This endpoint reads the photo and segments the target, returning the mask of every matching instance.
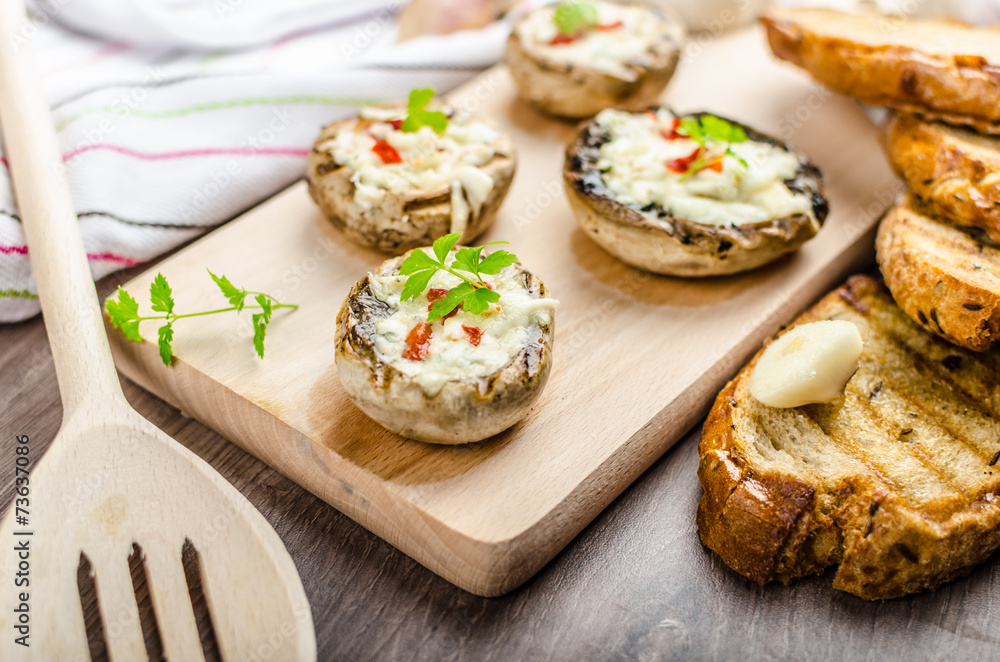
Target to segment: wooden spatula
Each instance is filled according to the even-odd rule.
[[[219,651],[224,660],[315,660],[316,652],[311,613],[295,566],[273,529],[242,495],[203,461],[132,410],[121,392],[64,173],[51,117],[27,58],[30,38],[21,1],[0,0],[0,124],[55,364],[64,411],[62,427],[41,462],[29,453],[1,459],[0,470],[14,472],[19,457],[29,457],[31,472],[27,481],[18,475],[19,509],[11,506],[0,533],[0,659],[85,660],[90,656],[77,579],[82,553],[93,567],[102,631],[112,661],[145,659],[147,655],[128,560],[135,543],[140,547],[160,640],[167,659],[185,662],[204,658],[182,560],[182,549],[188,540],[197,552],[202,583]]]

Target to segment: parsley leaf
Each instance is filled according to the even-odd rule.
[[[705,135],[719,142],[736,143],[747,141],[747,136],[744,130],[740,127],[714,115],[706,115],[701,118],[701,126]]]
[[[130,340],[137,342],[143,342],[138,330],[139,317],[138,312],[138,303],[127,291],[119,287],[116,293],[117,300],[110,297],[106,300],[106,308],[112,325],[122,330],[123,334]]]
[[[436,272],[436,269],[428,269],[410,275],[405,284],[401,294],[401,299],[405,301],[411,300],[422,294],[429,284],[430,280]]]
[[[172,345],[173,333],[171,320],[159,328],[158,333],[158,341],[159,353],[164,365],[170,366],[173,358]]]
[[[447,260],[460,236],[457,232],[440,238],[433,243],[433,257],[422,249],[413,250],[400,266],[399,273],[408,277],[401,294],[402,300],[412,300],[424,293],[435,273],[443,270],[461,279],[462,283],[452,288],[441,298],[432,303],[428,315],[428,322],[443,318],[461,305],[467,311],[473,314],[483,314],[494,303],[500,300],[500,295],[489,288],[483,280],[483,274],[494,275],[517,261],[517,257],[506,250],[498,250],[483,259],[482,252],[486,247],[507,242],[495,242],[477,247],[461,247],[454,253],[455,257],[449,264]]]
[[[408,101],[408,111],[412,112],[416,110],[421,110],[425,108],[433,98],[435,93],[433,89],[429,88],[424,89],[415,89],[411,91]]]
[[[500,300],[500,294],[488,288],[483,287],[475,289],[464,301],[463,304],[464,309],[472,314],[478,315],[483,313],[489,308],[489,304]]]
[[[174,303],[172,296],[172,291],[168,283],[162,273],[158,273],[154,279],[150,286],[150,292],[151,306],[153,311],[170,313],[173,311]]]
[[[460,238],[461,233],[453,233],[443,236],[434,241],[433,246],[433,250],[438,260],[442,263]]]
[[[688,137],[698,143],[704,145],[705,141],[705,133],[699,120],[692,118],[682,118],[676,130],[680,134]]]
[[[401,265],[399,271],[401,275],[409,276],[401,293],[401,300],[411,300],[422,294],[427,287],[431,278],[441,268],[442,262],[437,261],[422,249],[418,249],[413,251]],[[435,252],[438,246],[435,241]]]
[[[459,306],[463,304],[464,300],[478,290],[472,285],[468,283],[462,283],[457,286],[450,289],[446,295],[433,303],[428,314],[428,323],[443,317]]]
[[[443,134],[447,127],[449,117],[440,111],[427,111],[426,107],[434,96],[434,89],[413,89],[410,94],[407,107],[407,116],[399,127],[403,132],[412,133],[417,131],[424,126],[428,126],[436,133]]]
[[[498,274],[500,270],[516,263],[518,258],[511,253],[505,250],[497,250],[482,260],[479,265],[479,273],[493,275]]]
[[[165,313],[161,315],[139,316],[137,301],[123,288],[119,287],[115,295],[106,299],[105,306],[111,325],[120,329],[127,339],[137,342],[143,341],[138,329],[140,322],[148,320],[164,320],[158,331],[158,345],[160,357],[164,364],[170,366],[174,356],[172,347],[173,333],[172,325],[178,319],[233,311],[240,312],[245,308],[257,309],[262,312],[253,315],[254,336],[253,343],[258,355],[263,359],[265,334],[275,308],[297,309],[297,305],[280,303],[272,296],[235,287],[225,276],[217,276],[209,270],[209,274],[232,306],[224,309],[181,314],[174,312],[175,304],[170,286],[163,274],[157,274],[150,286],[150,304],[153,312]],[[246,295],[254,295],[255,305],[246,306]],[[432,266],[437,265],[431,260]]]
[[[596,8],[592,3],[573,0],[569,2],[564,2],[554,11],[553,21],[561,34],[569,36],[578,34],[592,29],[598,25],[598,13]]]
[[[245,289],[236,288],[224,275],[220,277],[215,275],[210,269],[206,269],[223,294],[236,309],[238,313],[243,310],[247,293]]]
[[[683,175],[682,180],[692,176],[727,156],[731,156],[746,169],[748,166],[747,161],[732,150],[731,144],[748,141],[748,136],[743,128],[724,119],[710,114],[704,114],[699,118],[687,117],[681,118],[676,131],[699,144],[701,149],[697,158]],[[717,148],[724,143],[724,149]]]
[[[452,267],[473,274],[478,278],[480,271],[479,267],[480,263],[480,257],[483,247],[469,248],[471,247],[463,247],[457,251]]]
[[[439,269],[442,263],[437,261],[422,249],[418,249],[411,252],[401,265],[399,270],[402,275],[408,275],[429,269]]]
[[[264,359],[264,340],[266,333],[267,327],[270,321],[272,313],[272,306],[269,297],[263,294],[258,294],[255,299],[263,311],[252,316],[254,331],[253,345],[259,357]]]

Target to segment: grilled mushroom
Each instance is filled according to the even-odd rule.
[[[336,361],[339,378],[348,395],[360,409],[385,428],[411,439],[440,444],[460,444],[482,440],[503,431],[525,416],[541,393],[551,369],[555,300],[550,299],[542,281],[517,263],[483,279],[501,298],[480,316],[459,308],[454,315],[428,323],[428,311],[432,303],[461,281],[449,273],[438,271],[421,294],[409,302],[400,299],[406,277],[398,272],[408,254],[384,262],[377,271],[356,282],[337,316]]]
[[[408,111],[405,107],[365,107],[359,117],[330,124],[323,129],[309,156],[307,167],[309,192],[324,214],[356,243],[396,255],[452,232],[462,232],[463,241],[470,241],[488,229],[509,188],[515,169],[515,150],[509,136],[489,122],[445,107],[437,108],[450,117],[445,130],[440,135],[427,125],[414,132],[405,132],[401,124]]]
[[[828,212],[820,171],[804,157],[776,139],[738,123],[703,112],[679,117],[661,106],[638,113],[607,110],[583,125],[567,149],[564,167],[564,183],[571,206],[582,228],[603,248],[626,263],[659,274],[690,277],[729,274],[756,268],[792,251],[817,233]],[[702,135],[702,145],[684,132],[695,134],[707,128],[708,133],[732,131],[733,142]]]
[[[603,109],[615,106],[638,110],[654,102],[672,78],[687,31],[679,20],[641,4],[619,4],[611,2],[595,2],[543,7],[532,12],[518,22],[508,38],[505,59],[521,98],[548,114],[570,118],[591,117]],[[569,25],[558,19],[560,12],[569,16]],[[575,30],[560,30],[575,25],[580,26]]]

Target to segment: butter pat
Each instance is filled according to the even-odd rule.
[[[842,396],[847,383],[858,369],[863,343],[860,333],[853,323],[840,320],[828,320],[797,325],[768,346],[757,362],[749,381],[750,394],[764,405],[779,408],[791,408],[811,403],[830,402]]]

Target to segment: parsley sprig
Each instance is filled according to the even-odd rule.
[[[598,13],[596,8],[592,3],[572,0],[567,2],[563,2],[554,12],[553,21],[561,34],[568,36],[575,36],[593,29],[598,25]]]
[[[482,251],[489,246],[509,243],[500,241],[477,247],[464,247],[457,250],[453,261],[449,264],[447,259],[462,233],[452,233],[439,238],[432,244],[433,256],[421,249],[414,250],[400,266],[400,274],[408,277],[401,294],[402,300],[412,300],[423,293],[435,273],[445,271],[461,279],[462,283],[448,290],[445,296],[433,302],[428,315],[428,322],[444,317],[461,305],[470,314],[482,314],[494,303],[500,299],[500,295],[488,287],[482,275],[496,275],[504,268],[515,263],[518,258],[506,250],[498,250],[483,258]]]
[[[676,131],[699,144],[701,148],[698,157],[680,179],[686,179],[717,162],[726,156],[733,156],[746,170],[748,166],[747,161],[732,150],[731,145],[747,141],[748,137],[744,129],[722,118],[705,113],[700,118],[688,117],[681,119]]]
[[[443,134],[447,128],[448,118],[446,114],[440,111],[430,111],[425,109],[433,98],[435,93],[433,89],[427,89],[415,89],[411,91],[408,102],[407,111],[407,116],[400,125],[400,129],[404,132],[411,133],[416,132],[423,126],[427,126],[439,134]]]
[[[158,330],[158,346],[161,359],[165,365],[170,365],[174,356],[172,348],[173,324],[177,319],[235,311],[240,314],[244,309],[261,311],[252,315],[254,332],[253,345],[259,357],[264,358],[264,338],[274,310],[280,308],[297,309],[297,305],[280,303],[271,295],[235,287],[226,276],[217,276],[209,270],[210,276],[230,303],[230,307],[206,311],[181,314],[174,312],[175,303],[170,285],[161,272],[157,274],[150,286],[151,311],[164,313],[160,315],[139,316],[138,303],[124,288],[119,287],[114,298],[110,297],[106,300],[105,306],[113,326],[120,329],[128,339],[137,342],[144,341],[139,332],[139,323],[148,320],[166,320]],[[249,296],[257,305],[246,303]]]

